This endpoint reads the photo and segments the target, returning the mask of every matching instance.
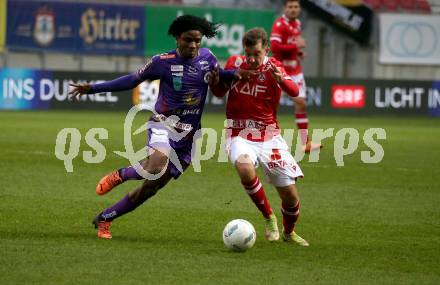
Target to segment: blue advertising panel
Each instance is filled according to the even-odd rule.
[[[74,53],[111,54],[123,55],[130,54],[143,55],[144,49],[143,35],[144,31],[144,11],[138,7],[130,6],[96,4],[55,2],[45,1],[41,2],[19,1],[8,1],[7,36],[7,46],[13,49],[37,49],[47,51],[54,51]]]
[[[106,92],[84,95],[78,100],[69,100],[70,83],[84,83],[95,84],[119,77],[123,74],[117,73],[93,72],[86,73],[80,72],[58,71],[52,71],[17,68],[0,68],[0,110],[23,110],[68,109],[77,110],[81,109],[94,110],[127,110],[131,108],[132,104],[131,98],[134,91]]]
[[[44,91],[39,88],[39,82],[45,78],[52,78],[52,72],[29,69],[0,69],[0,80],[1,84],[0,99],[0,109],[18,110],[37,109],[48,109],[51,101],[42,99]]]

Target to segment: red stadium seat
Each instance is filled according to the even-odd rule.
[[[399,1],[397,0],[384,0],[383,3],[383,5],[387,10],[392,11],[396,11],[399,5]]]
[[[382,7],[382,0],[364,0],[364,3],[368,5],[375,11],[377,11],[381,9]]]
[[[411,11],[415,10],[416,5],[415,0],[400,0],[400,5],[402,9],[406,10]]]
[[[417,10],[427,13],[431,13],[431,9],[430,4],[426,1],[428,0],[416,0],[416,2]]]

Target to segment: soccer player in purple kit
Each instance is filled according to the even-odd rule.
[[[177,48],[167,53],[155,56],[138,71],[111,81],[93,85],[85,84],[72,84],[73,90],[69,93],[76,99],[83,94],[127,90],[135,87],[145,80],[153,80],[160,79],[159,93],[154,113],[148,123],[148,140],[147,144],[152,152],[147,160],[141,162],[143,169],[153,175],[165,172],[157,179],[145,179],[141,186],[130,192],[119,201],[112,206],[99,213],[93,221],[99,238],[112,239],[110,228],[113,220],[132,211],[153,196],[173,178],[177,179],[182,172],[168,159],[172,150],[176,153],[183,172],[188,167],[191,161],[191,151],[195,132],[201,127],[200,122],[208,89],[208,85],[212,86],[218,84],[219,77],[227,79],[233,77],[238,78],[247,77],[246,73],[226,71],[219,69],[216,57],[206,48],[200,48],[202,37],[212,38],[216,35],[218,26],[202,18],[189,15],[185,15],[176,18],[169,27],[168,34],[176,39]],[[118,185],[128,180],[140,180],[145,178],[136,172],[132,165],[112,172],[101,179],[98,184],[96,190],[97,194],[102,195],[109,192]],[[171,125],[172,130],[163,124],[169,116],[177,116],[179,121]],[[172,139],[173,133],[188,132],[185,136],[177,141]]]

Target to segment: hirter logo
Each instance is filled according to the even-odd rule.
[[[365,87],[358,85],[332,85],[332,99],[331,103],[333,108],[363,108],[365,105]]]

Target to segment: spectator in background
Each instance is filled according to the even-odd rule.
[[[270,38],[270,44],[272,53],[274,58],[281,62],[287,73],[300,88],[299,96],[292,99],[294,103],[296,122],[303,146],[303,150],[307,153],[315,149],[322,148],[321,144],[311,142],[308,132],[309,122],[306,107],[307,103],[306,96],[306,86],[302,70],[301,63],[305,56],[304,49],[306,45],[305,39],[301,35],[301,23],[298,18],[301,11],[300,0],[284,0],[284,7],[283,5],[284,14],[274,21]]]

